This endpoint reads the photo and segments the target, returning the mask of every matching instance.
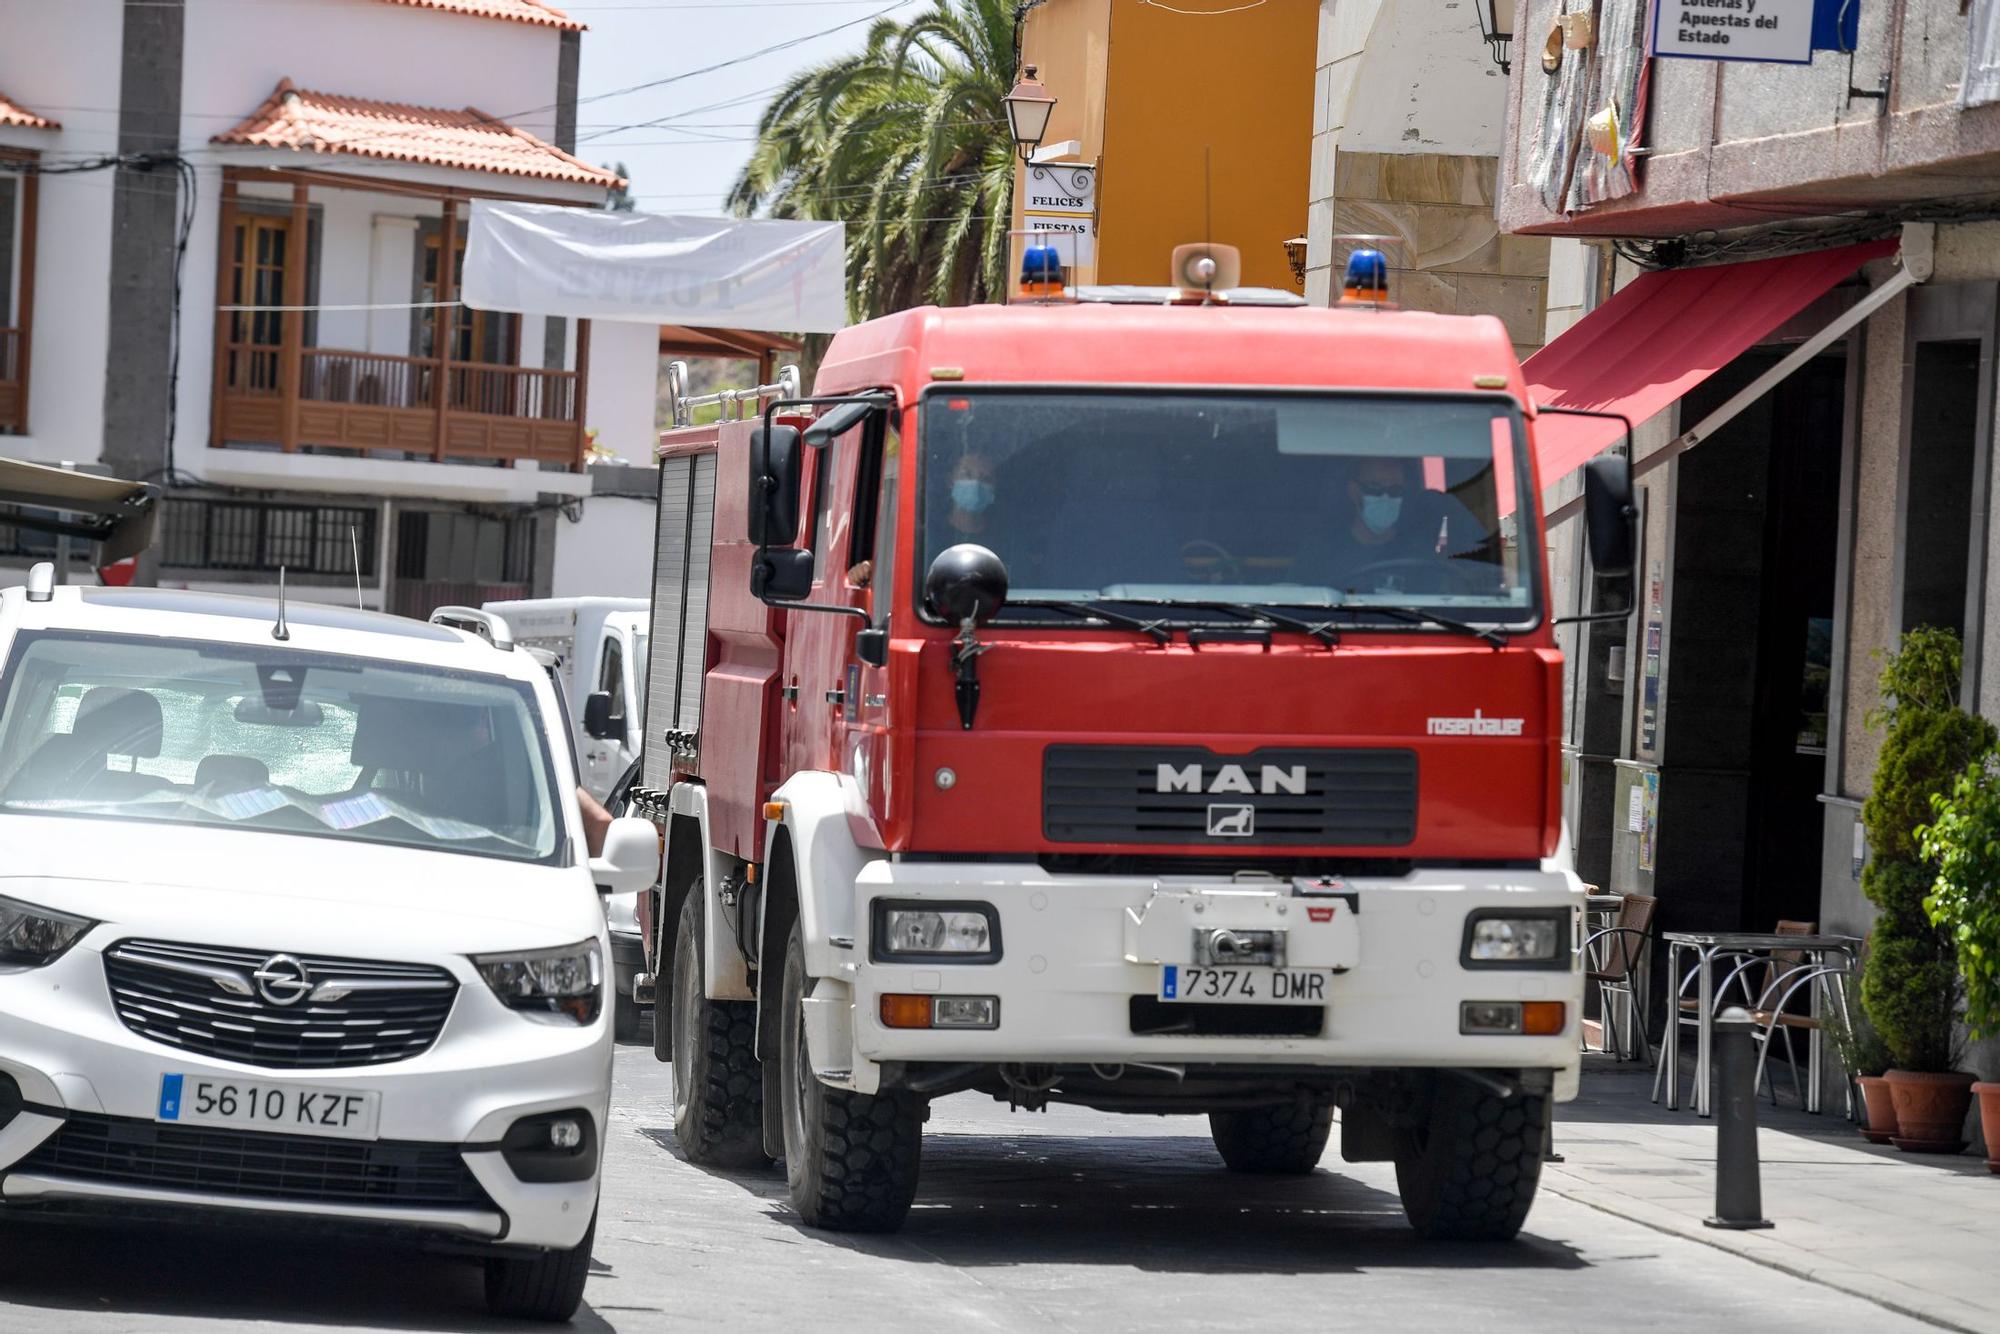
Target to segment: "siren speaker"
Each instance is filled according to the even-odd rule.
[[[1184,291],[1200,293],[1228,291],[1239,286],[1241,278],[1240,252],[1234,246],[1212,243],[1194,243],[1177,246],[1172,253],[1173,285]]]

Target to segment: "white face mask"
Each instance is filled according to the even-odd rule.
[[[1385,533],[1395,526],[1399,520],[1402,501],[1401,496],[1381,496],[1369,495],[1362,498],[1361,517],[1364,524],[1372,532],[1379,534]]]
[[[995,498],[994,489],[990,483],[977,478],[960,478],[953,482],[951,492],[953,504],[958,508],[970,514],[980,513],[990,506]]]

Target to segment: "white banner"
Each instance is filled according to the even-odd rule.
[[[2000,100],[2000,3],[1995,0],[1975,0],[1970,19],[1967,66],[1960,99],[1961,106],[1969,108],[1988,105]]]
[[[473,201],[461,290],[463,302],[476,309],[578,318],[794,333],[833,333],[846,325],[844,228],[840,223],[699,218],[483,200]]]

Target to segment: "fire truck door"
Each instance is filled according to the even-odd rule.
[[[785,743],[787,772],[831,771],[843,768],[839,742],[849,715],[849,675],[857,618],[825,613],[793,613],[786,643],[786,685],[790,693],[789,722]],[[809,601],[821,605],[865,606],[865,593],[854,585],[854,562],[849,555],[855,470],[863,431],[856,427],[811,455],[811,492],[808,511],[815,574]]]
[[[851,570],[862,604],[870,610],[870,628],[888,630],[897,582],[900,475],[900,431],[886,416],[867,427],[857,476],[854,526],[850,542],[857,562]],[[878,817],[887,816],[886,786],[888,755],[889,689],[887,668],[862,661],[855,651],[857,622],[848,635],[848,692],[841,767],[855,778]]]

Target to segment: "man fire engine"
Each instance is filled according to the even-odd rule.
[[[694,1162],[741,1166],[783,1158],[793,1203],[810,1225],[855,1231],[896,1228],[912,1203],[929,1100],[974,1090],[1031,1111],[1056,1101],[1127,1113],[1206,1113],[1222,1160],[1234,1171],[1307,1173],[1319,1162],[1338,1108],[1345,1161],[1393,1161],[1409,1222],[1430,1238],[1510,1238],[1533,1201],[1552,1102],[1574,1096],[1579,1068],[1581,887],[1560,844],[1561,659],[1554,645],[1533,439],[1536,413],[1500,322],[1376,309],[1379,255],[1352,275],[1349,308],[1312,309],[1285,293],[1230,288],[1230,253],[1176,254],[1177,287],[1087,290],[1036,304],[904,311],[835,336],[809,399],[791,381],[751,393],[760,415],[665,433],[641,809],[663,824],[666,869],[645,914],[657,993],[656,1055],[673,1063],[676,1135]],[[1631,510],[1625,459],[1591,464],[1586,509],[1598,588],[1631,578]]]

